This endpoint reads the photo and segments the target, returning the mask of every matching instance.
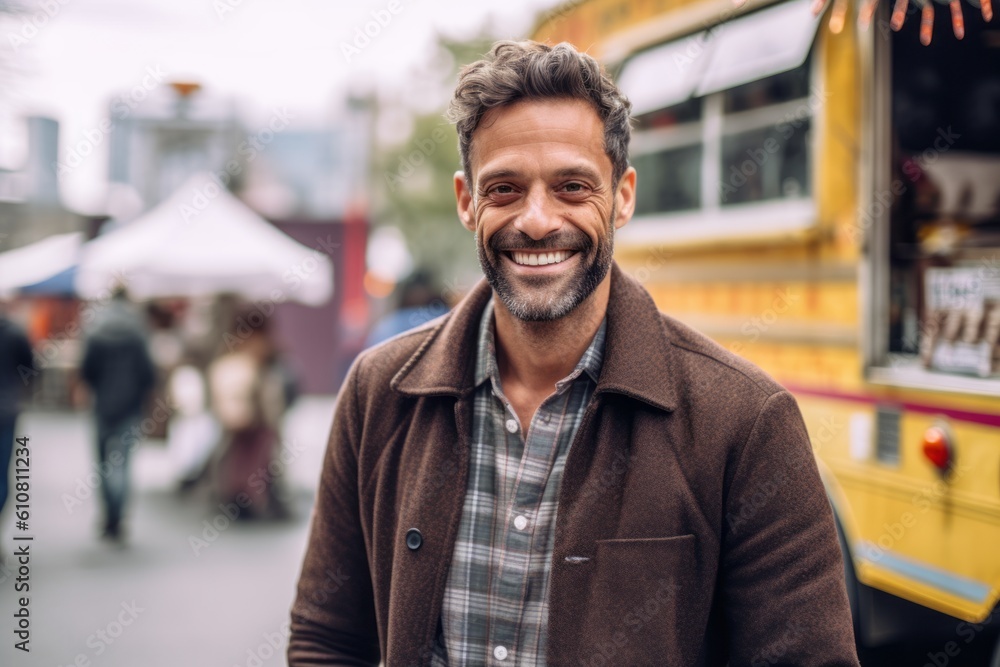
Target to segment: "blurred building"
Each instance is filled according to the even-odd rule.
[[[138,196],[145,211],[172,195],[194,172],[207,171],[271,223],[300,242],[330,256],[334,267],[334,294],[330,302],[316,309],[291,303],[279,305],[274,316],[281,343],[300,376],[302,392],[326,393],[335,391],[351,359],[361,347],[368,314],[362,286],[368,221],[365,188],[368,160],[368,107],[364,102],[350,101],[339,118],[318,127],[302,127],[284,110],[275,108],[267,119],[250,126],[239,119],[235,102],[210,96],[196,84],[177,83],[156,90],[133,109],[119,97],[111,104],[110,180]]]
[[[85,218],[64,208],[60,199],[57,170],[59,135],[59,123],[53,119],[37,116],[25,118],[28,138],[28,153],[23,167],[15,170],[0,169],[0,231],[4,236],[0,237],[0,250],[5,251],[29,244],[51,235],[84,230]]]
[[[293,362],[302,375],[305,391],[327,392],[336,388],[355,354],[361,349],[369,318],[368,303],[363,287],[368,226],[366,187],[369,130],[368,107],[362,101],[351,100],[342,122],[325,127],[291,130],[276,134],[271,142],[249,166],[241,195],[245,202],[297,241],[331,255],[334,268],[334,294],[331,302],[322,308],[310,308],[296,304],[279,305],[278,328],[283,340],[296,341],[290,350]]]
[[[54,119],[38,116],[28,116],[24,121],[28,142],[26,159],[20,169],[0,170],[0,253],[18,249],[55,235],[89,231],[95,219],[68,210],[61,202],[58,171],[59,143],[59,123]],[[41,356],[36,357],[36,367],[40,372],[34,379],[32,386],[32,400],[37,406],[59,407],[69,404],[69,377],[76,358],[75,341],[67,341],[64,333],[77,316],[78,301],[58,285],[23,294],[10,305],[10,314],[25,327],[36,349],[45,341],[57,339],[57,344],[48,345]],[[5,298],[15,296],[8,293]]]
[[[109,179],[112,183],[127,184],[141,197],[145,208],[150,208],[170,196],[196,171],[221,169],[236,156],[241,134],[234,102],[205,94],[197,84],[175,83],[166,89],[157,89],[139,103],[124,96],[116,97],[110,104],[108,117],[111,122],[110,141]]]

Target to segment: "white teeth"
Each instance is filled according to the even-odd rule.
[[[522,265],[538,266],[558,263],[564,261],[570,257],[572,253],[568,251],[559,251],[557,252],[540,253],[518,252],[512,252],[511,255],[516,263]]]

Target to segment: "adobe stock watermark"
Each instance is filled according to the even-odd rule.
[[[770,307],[763,310],[760,314],[745,321],[741,327],[740,332],[748,338],[751,343],[756,341],[774,325],[780,317],[801,300],[801,295],[789,289],[785,288],[776,292]],[[729,351],[739,355],[744,349],[744,344],[739,341],[729,346]]]
[[[644,252],[644,261],[642,265],[634,268],[631,267],[625,268],[625,272],[641,284],[646,284],[656,272],[662,269],[666,264],[668,259],[674,256],[674,253],[667,251],[660,247],[653,247]]]
[[[883,522],[883,532],[872,542],[868,543],[865,553],[865,558],[872,562],[878,562],[889,552],[914,528],[918,525],[921,517],[925,515],[949,493],[952,484],[972,469],[971,464],[966,463],[955,466],[947,482],[943,480],[938,480],[926,486],[911,498],[911,503],[915,510],[902,512],[898,520],[892,523]]]
[[[590,476],[580,497],[581,500],[590,499],[597,495],[601,495],[619,486],[633,466],[637,458],[634,453],[627,455],[620,450],[616,450],[609,466],[605,467],[597,477]]]
[[[203,520],[201,534],[189,534],[188,542],[194,555],[199,558],[201,553],[218,540],[221,535],[253,505],[254,498],[245,492],[240,492],[232,502],[225,502],[218,505],[219,511],[210,519]],[[248,486],[256,493],[265,494],[268,487],[283,476],[291,463],[298,459],[305,447],[294,440],[283,445],[279,454],[266,466],[261,466],[248,477]]]
[[[789,141],[813,116],[816,110],[825,104],[831,93],[813,87],[807,100],[785,114],[783,118],[772,127],[779,134],[781,139],[771,136],[764,140],[760,146],[746,150],[747,159],[741,161],[738,165],[731,163],[728,176],[719,183],[719,193],[723,203],[745,185],[770,161],[773,156],[781,152],[784,142]]]
[[[977,638],[984,629],[988,627],[997,612],[995,608],[982,622],[978,623],[963,621],[956,625],[955,634],[964,640],[964,645],[952,640],[945,643],[941,651],[927,653],[928,662],[924,663],[923,667],[948,667],[952,660],[960,655],[964,649]],[[995,590],[990,593],[995,594]]]
[[[93,659],[101,656],[122,637],[126,629],[133,624],[145,608],[139,607],[134,599],[130,602],[123,601],[116,616],[102,627],[97,629],[86,638],[86,647],[92,651],[78,653],[71,661],[57,667],[92,667],[95,663]],[[105,664],[102,660],[95,664]]]
[[[788,619],[786,623],[785,632],[776,640],[764,649],[751,660],[751,667],[766,667],[779,664],[789,664],[784,658],[793,646],[800,642],[806,630],[798,619]]]
[[[736,535],[741,525],[751,520],[776,497],[783,488],[794,478],[796,474],[809,464],[823,447],[833,441],[848,426],[846,421],[833,416],[828,416],[821,419],[819,428],[814,439],[811,439],[812,455],[800,457],[797,461],[775,471],[769,478],[758,484],[749,492],[741,495],[738,501],[739,510],[727,512],[725,517],[731,531]]]
[[[220,22],[224,21],[227,14],[231,13],[243,4],[244,0],[213,0],[213,8]]]
[[[352,59],[358,56],[371,44],[372,40],[378,37],[404,9],[403,0],[390,0],[383,9],[373,10],[370,14],[372,18],[363,25],[355,28],[353,39],[350,43],[344,41],[340,42],[340,49],[347,63],[351,63]]]
[[[268,298],[264,298],[253,301],[248,311],[237,318],[233,331],[223,332],[223,341],[229,352],[233,352],[241,344],[250,338],[255,330],[263,326],[275,311],[276,306],[288,300],[288,296],[280,287],[271,291]],[[282,282],[292,291],[296,290],[321,266],[320,259],[326,257],[333,257],[335,250],[340,248],[341,244],[333,241],[328,233],[326,238],[317,237],[311,253],[298,260],[283,273]]]
[[[20,29],[14,32],[8,32],[8,40],[14,52],[16,52],[37,36],[46,25],[61,12],[63,7],[72,0],[43,0],[37,3],[39,10],[22,21]]]
[[[191,190],[192,196],[187,202],[183,202],[177,207],[184,222],[189,223],[201,213],[226,189],[233,178],[241,174],[246,166],[253,162],[257,157],[274,139],[276,135],[287,129],[294,117],[285,106],[280,109],[275,109],[265,126],[239,144],[236,152],[243,160],[234,157],[225,163],[224,169],[211,174],[211,179]]]
[[[40,343],[35,349],[32,366],[19,365],[17,371],[25,387],[46,368],[50,365],[58,361],[62,352],[70,341],[76,341],[83,332],[83,327],[92,322],[97,316],[110,302],[112,298],[113,286],[127,285],[129,280],[126,272],[121,271],[114,274],[108,287],[101,291],[97,298],[88,302],[81,310],[77,319],[66,326],[64,330],[56,333]]]
[[[888,21],[884,18],[878,18],[875,22],[876,27],[880,35],[884,39],[889,39],[892,33],[899,30],[907,18],[922,13],[922,3],[908,3],[904,12],[900,12],[900,4],[896,1],[891,17]]]
[[[561,3],[543,13],[535,25],[544,25],[548,23],[556,24],[562,21],[570,13],[585,3],[588,0],[572,0],[569,2]]]
[[[131,429],[120,436],[124,451],[117,448],[112,449],[103,462],[92,461],[90,472],[76,479],[72,494],[63,492],[60,499],[68,514],[72,515],[76,510],[92,497],[103,481],[120,472],[127,462],[127,456],[143,441],[153,433],[175,413],[176,406],[171,405],[162,398],[157,398],[149,415],[136,423]]]
[[[262,633],[261,637],[264,641],[259,644],[254,648],[247,648],[246,659],[243,664],[244,667],[262,667],[265,662],[276,656],[283,656],[290,637],[290,621],[284,621],[275,632]]]
[[[664,610],[672,605],[682,587],[673,579],[661,578],[649,597],[641,601],[626,612],[619,622],[619,626],[606,642],[598,642],[589,656],[581,657],[580,664],[586,667],[604,667],[621,664],[620,653],[631,641],[629,634],[636,636],[648,625],[654,621]]]
[[[716,38],[728,28],[728,21],[741,11],[742,4],[730,4],[722,11],[703,20],[699,28],[705,32],[701,40],[689,40],[683,54],[674,54],[674,62],[679,71],[683,71],[692,65],[705,53],[707,45]]]
[[[52,165],[56,170],[57,178],[61,180],[82,164],[104,141],[117,128],[109,116],[101,120],[97,126],[83,131],[82,138],[71,146],[62,161],[56,162]],[[160,86],[169,74],[162,69],[161,65],[146,66],[145,74],[138,84],[124,94],[113,99],[111,106],[111,112],[115,119],[121,121],[128,117],[137,106],[148,97],[153,90]]]
[[[405,179],[413,175],[419,167],[425,163],[429,157],[435,153],[440,145],[447,140],[448,134],[443,127],[436,127],[431,131],[430,136],[419,139],[414,142],[415,148],[406,155],[400,156],[398,166],[394,172],[384,172],[384,178],[391,192],[396,192],[397,187],[403,184]]]
[[[873,225],[876,220],[880,219],[890,211],[894,200],[906,192],[909,184],[901,178],[895,178],[887,188],[874,194],[871,202],[866,207],[857,209],[856,221],[849,231],[850,240],[858,245],[863,239],[865,234]],[[911,184],[919,180],[926,165],[935,163],[943,154],[947,153],[962,136],[949,125],[945,128],[939,126],[936,131],[937,135],[931,145],[919,154],[912,156],[903,162],[900,168],[903,174]]]
[[[344,570],[343,565],[339,565],[335,571],[329,567],[324,568],[324,580],[320,585],[305,593],[305,602],[310,605],[321,607],[326,604],[335,595],[339,592],[346,582],[352,578]]]
[[[944,327],[944,322],[933,317],[926,317],[918,320],[915,331],[904,333],[901,339],[903,349],[920,350],[922,341],[935,340]],[[1000,275],[1000,260],[994,255],[988,258],[984,257],[979,260],[977,266],[967,268],[976,269],[975,278],[983,282],[992,280]],[[891,352],[886,355],[890,367],[897,368],[910,366],[912,362],[912,355],[905,353]],[[954,308],[958,310],[966,310],[971,306],[977,309],[979,305],[973,295],[967,295],[956,300]]]

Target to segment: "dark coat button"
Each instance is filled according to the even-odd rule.
[[[414,551],[420,548],[423,540],[421,532],[416,528],[410,528],[406,534],[406,544],[409,549]]]

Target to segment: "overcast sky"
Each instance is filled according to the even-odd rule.
[[[8,61],[0,87],[0,167],[18,168],[26,150],[20,118],[27,114],[43,114],[61,121],[61,154],[109,115],[109,99],[142,83],[150,72],[166,73],[168,79],[196,80],[215,96],[237,98],[244,121],[251,124],[267,118],[275,107],[288,107],[299,124],[320,125],[338,105],[348,87],[376,83],[382,89],[404,80],[411,68],[430,57],[436,33],[471,35],[487,23],[502,36],[523,36],[530,27],[534,13],[557,4],[556,0],[491,0],[477,3],[457,0],[47,0],[53,17],[37,6],[25,14],[0,22],[0,52]],[[84,213],[97,211],[104,196],[107,164],[105,147],[63,180],[63,201]],[[380,18],[377,34],[367,43],[356,42],[358,29]]]

